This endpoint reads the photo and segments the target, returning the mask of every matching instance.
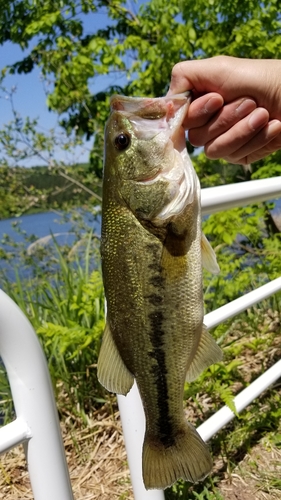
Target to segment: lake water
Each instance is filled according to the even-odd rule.
[[[66,244],[70,245],[75,238],[75,236],[72,231],[73,227],[73,222],[65,221],[64,215],[50,211],[51,212],[40,213],[22,216],[22,217],[9,219],[0,221],[0,241],[6,235],[18,243],[25,241],[24,235],[18,233],[13,226],[15,224],[20,226],[21,230],[25,231],[26,235],[30,238],[33,234],[35,238],[42,238],[51,234],[55,235],[56,239],[59,244]],[[83,219],[87,228],[91,228],[95,234],[100,234],[100,216],[96,220],[91,214],[83,213]],[[8,262],[0,259],[0,264],[1,268],[9,269],[9,275],[11,279],[14,274],[13,267],[15,265],[14,261]],[[274,212],[281,215],[281,199],[277,200]],[[0,244],[0,248],[8,249],[9,245]],[[30,244],[26,241],[26,248]]]
[[[54,234],[63,233],[68,233],[72,230],[73,223],[69,222],[64,222],[63,214],[53,213],[55,212],[49,212],[27,215],[17,218],[12,218],[0,221],[0,238],[2,238],[4,233],[8,235],[18,242],[23,240],[23,237],[16,233],[13,227],[13,223],[20,223],[20,226],[29,236],[34,235],[39,238],[46,236],[52,233]],[[85,220],[88,226],[92,227],[95,232],[100,233],[100,219],[95,222],[89,213],[88,218],[85,214]],[[281,213],[281,198],[276,201],[276,206],[274,212]]]
[[[19,224],[22,230],[24,230],[28,236],[35,235],[37,238],[41,238],[51,234],[68,233],[70,232],[73,226],[73,222],[68,222],[64,220],[64,215],[50,211],[51,212],[40,213],[16,217],[0,221],[0,237],[2,238],[4,234],[6,234],[18,242],[24,239],[21,235],[17,233],[13,227],[14,224]],[[85,223],[89,226],[92,227],[94,231],[100,233],[100,220],[96,221],[92,218],[91,214],[84,214]]]
[[[15,269],[20,260],[15,256],[20,252],[13,247],[13,242],[20,244],[25,248],[31,248],[32,241],[42,238],[48,238],[44,245],[52,245],[53,240],[48,236],[53,235],[59,245],[67,245],[71,246],[77,239],[75,232],[75,225],[77,227],[77,222],[69,220],[69,216],[51,211],[50,212],[40,213],[22,216],[0,221],[0,249],[15,255],[8,258],[9,260],[0,258],[0,269],[4,271],[10,282],[15,280]],[[100,235],[100,216],[96,217],[89,213],[78,212],[85,228],[85,236],[91,229],[95,235]],[[23,276],[28,276],[30,271],[21,267],[19,272]],[[83,230],[79,229],[79,234],[83,237]],[[18,227],[21,231],[16,231]]]

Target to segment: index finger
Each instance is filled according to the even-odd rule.
[[[216,93],[209,93],[192,101],[189,107],[188,112],[183,123],[184,128],[188,129],[200,127],[206,125],[213,116],[216,113],[223,107],[224,101],[221,95]]]

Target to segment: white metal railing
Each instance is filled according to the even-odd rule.
[[[142,478],[142,450],[145,428],[145,419],[142,404],[136,384],[135,383],[127,396],[118,396],[118,402],[121,418],[135,500],[164,500],[164,491],[154,490],[147,491],[144,486]],[[201,195],[202,214],[205,215],[252,203],[278,198],[281,196],[281,177],[257,180],[235,184],[203,189]],[[206,315],[203,321],[209,329],[215,326],[243,311],[262,300],[281,290],[281,277]],[[234,400],[238,413],[281,376],[281,360],[272,367],[238,395]],[[208,440],[235,416],[228,407],[223,407],[197,429],[203,439]]]
[[[18,307],[4,292],[0,290],[0,354],[6,368],[11,388],[16,414],[16,420],[0,429],[0,454],[23,442],[26,456],[34,500],[74,500],[70,482],[51,383],[46,361],[37,337],[30,323]],[[164,492],[156,490],[146,491],[142,479],[141,457],[145,423],[142,405],[135,383],[128,396],[117,396],[123,428],[135,500],[164,500]],[[203,215],[250,203],[281,197],[281,177],[274,178],[206,189],[202,190],[202,211]],[[269,283],[205,316],[205,324],[210,328],[244,310],[281,289],[281,277]],[[239,412],[281,375],[281,361],[279,361],[235,398],[236,407]],[[228,408],[224,407],[202,424],[197,430],[206,441],[235,416]]]
[[[233,184],[225,185],[209,188],[202,189],[201,194],[202,215],[209,215],[213,213],[258,202],[275,199],[281,197],[281,177],[275,177],[271,178],[255,180]]]
[[[23,442],[32,489],[35,500],[73,500],[73,496],[56,407],[49,373],[45,357],[36,334],[26,317],[19,308],[4,292],[0,290],[0,354],[5,366],[9,380],[16,413],[16,420],[0,429],[0,454]]]

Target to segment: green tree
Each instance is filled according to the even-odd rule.
[[[75,130],[78,137],[83,135],[95,137],[91,158],[95,171],[101,175],[102,164],[103,126],[108,115],[109,97],[114,91],[130,95],[160,96],[166,91],[172,67],[179,60],[223,54],[245,57],[281,57],[281,18],[278,0],[274,0],[264,3],[254,0],[216,0],[191,2],[174,0],[151,0],[140,4],[117,0],[20,0],[0,4],[0,44],[10,40],[25,49],[25,56],[15,64],[2,70],[3,78],[7,72],[30,72],[36,65],[40,67],[45,79],[51,82],[47,98],[49,107],[61,114],[62,123],[68,132]],[[251,254],[257,257],[256,262],[266,275],[266,267],[276,254],[280,239],[280,233],[267,205],[261,205],[225,214],[212,215],[206,224],[206,231],[221,250],[220,258],[223,263],[222,279],[230,274],[239,278]],[[281,152],[277,153],[253,165],[252,172],[245,172],[242,167],[228,165],[223,161],[211,162],[202,154],[193,158],[203,186],[241,181],[251,178],[260,178],[281,174]],[[251,286],[251,272],[230,294],[230,299],[241,290]],[[102,92],[95,93],[95,83],[101,75],[107,76],[108,87]],[[35,134],[33,138],[48,147],[48,141]],[[270,234],[273,247],[271,254],[265,235]],[[232,267],[233,253],[239,251],[239,258]],[[274,259],[274,275],[280,271],[280,267]],[[237,244],[237,234],[244,237]],[[103,13],[104,26],[99,25]],[[91,29],[87,28],[90,19]]]
[[[45,80],[50,83],[47,98],[48,106],[60,114],[62,124],[70,134],[74,129],[78,137],[95,137],[91,158],[93,167],[100,176],[102,167],[103,127],[109,111],[109,96],[115,92],[131,95],[159,96],[166,92],[172,67],[177,61],[225,54],[242,57],[281,58],[281,25],[280,2],[276,0],[265,2],[254,0],[197,0],[193,2],[181,0],[153,0],[143,3],[115,0],[18,0],[9,2],[0,0],[0,44],[10,41],[21,46],[25,51],[23,58],[13,65],[2,69],[2,78],[9,72],[28,73],[36,66],[40,67]],[[95,364],[104,313],[101,283],[98,274],[85,276],[75,260],[73,268],[69,264],[73,247],[66,258],[58,258],[61,270],[46,275],[50,261],[47,250],[36,245],[38,256],[45,266],[36,281],[44,280],[36,289],[38,299],[34,308],[34,278],[29,285],[8,282],[4,285],[33,321],[43,342],[54,377],[63,382],[63,393],[71,393],[71,406],[76,400],[87,414],[100,396],[95,387]],[[213,215],[204,222],[204,229],[217,253],[221,271],[218,276],[206,276],[205,302],[207,312],[281,274],[281,234],[270,211],[271,205],[259,204]],[[277,320],[280,315],[279,296],[269,300],[263,308],[257,307],[252,315],[252,331],[249,310],[239,321],[239,328],[230,322],[219,326],[214,334],[223,345],[229,363],[222,368],[212,367],[189,392],[200,406],[198,394],[205,394],[203,407],[217,394],[227,403],[231,399],[230,384],[237,387],[239,360],[234,360],[241,340],[254,330],[259,350],[265,342],[264,332],[260,330],[268,308],[275,309]],[[254,164],[251,172],[219,160],[212,162],[202,154],[194,156],[194,162],[203,187],[281,174],[281,153],[277,153]],[[30,149],[22,149],[15,136],[20,138],[25,125],[15,119],[9,130],[0,135],[0,141],[10,159],[15,160],[30,154]],[[37,131],[36,123],[27,123],[24,137],[42,153],[52,153],[52,144]],[[218,498],[212,487],[208,489],[204,486],[195,487],[193,498]],[[4,168],[0,192],[4,197],[6,184],[11,181],[9,168]],[[107,75],[107,85],[102,92],[95,92],[95,83]],[[170,493],[172,498],[185,498],[184,492],[177,484]],[[101,13],[107,21],[100,27]],[[225,441],[220,455],[225,456]],[[91,186],[91,178],[87,177],[87,183]],[[86,21],[91,20],[91,30]],[[77,241],[73,248],[80,248]],[[89,239],[89,250],[93,242]],[[264,406],[259,413],[264,414]]]
[[[115,92],[131,95],[160,96],[166,91],[172,66],[179,60],[210,56],[222,53],[237,56],[277,58],[281,56],[281,33],[280,6],[278,0],[262,3],[257,0],[216,0],[191,2],[174,0],[153,0],[141,3],[118,0],[19,0],[8,2],[0,0],[0,44],[10,41],[19,45],[26,50],[24,58],[3,70],[3,75],[9,72],[29,73],[36,66],[40,67],[44,77],[52,83],[47,98],[48,106],[62,115],[62,122],[65,127],[87,137],[94,135],[94,143],[91,160],[97,172],[101,173],[102,163],[100,153],[103,145],[102,132],[108,112],[108,96]],[[95,92],[95,83],[101,75],[111,75],[104,92]],[[99,27],[101,15],[107,20],[104,27]],[[91,31],[84,26],[87,19],[91,21]]]
[[[10,122],[6,124],[0,132],[0,219],[14,216],[18,216],[31,211],[44,211],[50,209],[68,209],[73,206],[94,206],[100,203],[101,182],[90,173],[88,164],[79,163],[79,152],[81,155],[81,138],[73,133],[67,135],[63,128],[57,127],[46,132],[40,127],[38,119],[22,118],[15,108],[14,100],[15,88],[10,91],[0,86],[0,98],[4,95],[10,102],[12,118]],[[41,167],[24,168],[25,161],[40,163]],[[63,156],[59,161],[56,157],[58,152]]]

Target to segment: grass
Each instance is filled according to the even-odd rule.
[[[237,419],[219,433],[210,443],[214,459],[214,470],[212,475],[201,484],[194,486],[180,481],[166,492],[166,500],[194,500],[276,500],[280,498],[280,479],[281,475],[280,446],[281,424],[277,414],[271,423],[271,412],[279,411],[280,397],[279,387],[276,387],[254,403],[241,419]],[[62,431],[75,500],[86,500],[103,498],[101,500],[120,499],[134,500],[131,486],[119,416],[114,398],[111,405],[107,404],[93,414],[86,427],[82,419],[65,416],[62,422]],[[23,453],[16,449],[1,458],[0,498],[2,493],[4,498],[9,500],[33,498],[30,489]],[[271,430],[261,427],[254,431],[254,419],[257,414],[262,414],[261,420],[270,422]],[[196,408],[189,407],[189,414],[196,412]]]
[[[121,426],[118,413],[113,418],[109,410],[106,406],[92,413],[93,417],[89,419],[86,427],[80,419],[66,418],[62,421],[61,426],[71,482],[75,500],[108,500],[133,499],[129,478]],[[0,457],[0,499],[11,500],[28,500],[34,498],[31,489],[23,451],[20,446]]]
[[[165,492],[165,500],[194,500],[199,498],[209,500],[243,500],[281,498],[280,477],[281,466],[275,458],[280,457],[281,441],[281,397],[280,384],[276,383],[259,397],[236,418],[211,439],[210,445],[214,460],[213,474],[202,483],[195,485],[179,481]],[[197,427],[223,405],[232,401],[232,397],[238,393],[267,369],[281,358],[281,316],[279,307],[280,293],[276,296],[238,316],[233,320],[217,327],[213,333],[219,340],[224,353],[224,361],[209,368],[193,383],[185,387],[185,417]],[[251,463],[252,455],[257,465],[254,469]],[[260,451],[258,458],[256,449]]]
[[[38,334],[47,358],[57,399],[72,483],[76,500],[96,498],[133,499],[115,396],[110,395],[98,384],[96,376],[96,364],[104,322],[104,300],[96,240],[90,232],[87,239],[82,246],[80,237],[72,247],[59,247],[54,239],[51,247],[46,249],[39,246],[32,255],[21,254],[25,268],[30,267],[29,277],[23,280],[20,268],[13,283],[2,275],[2,287],[19,305],[30,320]],[[166,500],[265,500],[281,498],[280,464],[281,444],[281,396],[280,385],[275,384],[226,427],[213,437],[210,444],[214,460],[214,470],[210,477],[198,485],[192,485],[179,481],[165,492]],[[280,293],[276,295],[233,319],[219,326],[212,332],[223,349],[225,361],[209,368],[193,383],[186,386],[184,398],[186,419],[197,426],[224,404],[231,406],[233,397],[281,357],[281,330]],[[12,451],[1,459],[0,499],[31,498],[23,456],[19,451]],[[1,408],[6,421],[12,417],[12,403],[3,369],[0,373]],[[208,308],[213,308],[211,303],[212,293],[214,306],[222,302],[223,288],[208,286]]]
[[[26,279],[22,281],[18,270],[16,274],[16,280],[12,283],[2,276],[2,287],[19,306],[29,319],[38,335],[47,358],[50,372],[58,402],[58,407],[61,415],[71,413],[79,416],[83,415],[86,424],[92,411],[105,402],[105,392],[97,382],[96,373],[96,363],[104,325],[104,299],[101,275],[98,264],[94,267],[90,265],[91,261],[97,262],[97,248],[90,232],[85,246],[82,258],[72,253],[69,258],[70,249],[59,247],[54,239],[49,264],[49,271],[43,270],[37,264],[38,255],[33,255],[33,273]],[[10,417],[11,406],[6,406],[3,410],[6,420]],[[3,382],[3,390],[8,399],[7,389]]]

